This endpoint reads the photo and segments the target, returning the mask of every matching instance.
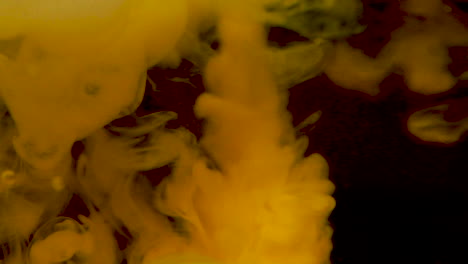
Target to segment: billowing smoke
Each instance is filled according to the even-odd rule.
[[[323,70],[332,38],[341,38],[360,31],[355,21],[359,12],[358,1],[248,1],[150,1],[14,1],[0,1],[0,82],[1,108],[0,242],[3,246],[4,264],[98,263],[160,264],[179,263],[327,263],[331,247],[331,230],[326,219],[334,206],[333,185],[328,179],[328,164],[319,154],[303,157],[309,141],[297,137],[286,109],[287,88],[316,75]],[[194,109],[197,116],[206,121],[201,141],[185,128],[170,129],[166,124],[178,116],[172,112],[158,112],[141,117],[134,113],[144,96],[147,69],[153,66],[168,67],[178,65],[183,57],[191,60],[204,76],[206,91],[197,101]],[[266,32],[269,27],[279,25],[299,32],[310,40],[282,50],[268,45]],[[90,214],[73,217],[60,216],[72,196],[79,196]],[[144,172],[168,166],[172,172],[155,185],[146,177]],[[121,127],[110,122],[121,117],[133,119],[133,126]],[[71,149],[81,145],[81,151],[72,155]],[[117,237],[125,237],[126,245],[121,245]],[[323,22],[332,26],[327,30],[322,29]],[[219,49],[212,48],[213,41],[219,42]],[[303,64],[303,53],[310,61]]]
[[[402,1],[401,9],[409,15],[403,26],[394,32],[391,40],[374,59],[366,55],[344,39],[366,29],[357,22],[363,7],[358,0],[225,0],[141,0],[69,1],[63,0],[23,1],[3,0],[0,4],[0,239],[3,256],[0,264],[46,264],[69,263],[110,264],[252,264],[308,264],[329,262],[332,231],[327,219],[336,204],[331,195],[335,187],[328,178],[328,162],[318,153],[304,157],[308,144],[307,138],[297,136],[296,131],[318,121],[321,111],[316,112],[294,128],[290,114],[286,110],[289,88],[322,73],[343,88],[359,90],[374,95],[379,93],[379,84],[392,72],[402,74],[410,91],[422,94],[438,94],[450,90],[458,80],[446,69],[450,60],[446,47],[467,44],[466,30],[441,1]],[[145,94],[146,84],[150,83],[154,92],[161,88],[148,77],[146,71],[152,67],[165,68],[176,67],[188,59],[194,66],[193,74],[202,74],[205,90],[197,99],[193,111],[204,124],[201,138],[188,128],[171,126],[179,114],[169,111],[150,111],[141,116],[137,113]],[[443,116],[450,111],[450,105],[441,103],[408,114],[407,126],[410,133],[425,142],[454,143],[462,138],[468,129],[466,117],[449,120]],[[297,33],[296,39],[285,44],[274,43],[268,38],[274,28]],[[81,211],[75,214],[63,213],[77,196],[84,205]],[[150,171],[166,170],[166,174],[157,179],[148,176]],[[177,81],[193,85],[188,79],[176,77]],[[123,118],[127,125],[119,123]]]

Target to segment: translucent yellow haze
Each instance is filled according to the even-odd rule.
[[[329,264],[332,231],[327,219],[335,205],[333,184],[328,178],[328,163],[319,153],[304,157],[309,139],[297,136],[286,108],[289,87],[323,72],[334,82],[348,89],[360,89],[372,94],[382,79],[393,71],[395,65],[403,66],[409,88],[426,95],[450,90],[455,80],[444,68],[446,61],[442,43],[465,43],[466,38],[457,36],[466,29],[443,12],[421,9],[422,1],[408,1],[407,9],[430,17],[438,15],[446,21],[434,34],[423,31],[410,37],[414,25],[408,22],[378,58],[372,59],[347,45],[342,39],[334,42],[292,19],[291,10],[317,10],[351,21],[357,20],[361,2],[355,0],[292,1],[272,0],[79,0],[0,0],[0,243],[8,246],[1,264],[46,264],[67,263],[118,264],[125,260],[128,264]],[[176,113],[160,111],[140,118],[133,114],[144,98],[148,69],[152,67],[176,67],[184,57],[200,68],[206,89],[193,107],[197,117],[204,120],[203,137],[199,140],[186,128],[166,128],[167,121],[177,118]],[[274,23],[305,33],[312,40],[284,50],[268,46],[266,26]],[[90,212],[89,216],[59,217],[73,195],[81,197]],[[143,176],[143,172],[165,166],[171,167],[171,174],[155,185]],[[422,42],[434,45],[440,56],[426,58],[424,52],[410,52],[401,46],[412,47]],[[219,49],[212,49],[199,35],[214,30],[220,44]],[[113,120],[130,116],[137,121],[134,127],[118,127],[109,125]],[[413,116],[408,125],[419,135],[421,121],[428,117]],[[446,142],[455,142],[468,127],[465,122],[460,124],[459,135],[447,135]],[[71,151],[78,141],[84,148],[78,157],[73,157]],[[127,237],[128,245],[122,250],[115,234]],[[423,128],[424,140],[441,140]],[[344,36],[339,29],[326,36]],[[450,32],[444,31],[444,25],[456,28]],[[357,26],[348,33],[358,33]],[[433,79],[421,78],[429,74]]]

